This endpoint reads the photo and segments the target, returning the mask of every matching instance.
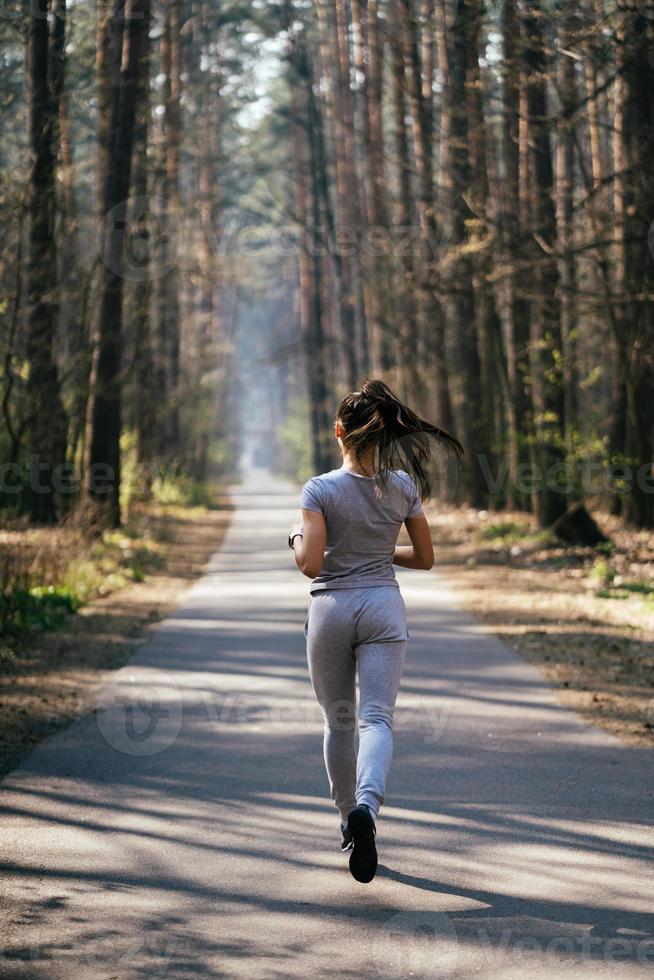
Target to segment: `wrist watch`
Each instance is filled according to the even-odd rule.
[[[288,536],[288,544],[289,548],[293,549],[294,547],[293,542],[295,537],[300,536],[302,537],[303,535],[302,531],[295,531]]]

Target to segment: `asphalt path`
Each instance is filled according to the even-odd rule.
[[[232,492],[237,508],[224,543],[171,616],[159,625],[129,664],[109,678],[94,712],[42,745],[0,785],[1,933],[0,977],[52,980],[164,977],[330,977],[545,978],[650,977],[654,974],[653,775],[651,751],[625,747],[558,704],[544,678],[463,612],[440,572],[398,570],[411,636],[404,680],[396,711],[394,761],[378,823],[379,871],[372,884],[357,884],[349,874],[323,766],[320,717],[307,676],[303,630],[310,582],[296,570],[286,544],[287,529],[299,515],[299,488],[254,470]]]

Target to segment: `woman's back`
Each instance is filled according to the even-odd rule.
[[[365,477],[348,469],[339,468],[312,478],[302,488],[301,507],[305,509],[322,513],[325,519],[327,531],[324,563],[321,572],[311,583],[310,593],[328,588],[332,589],[397,584],[393,564],[394,550],[402,523],[409,517],[415,517],[422,513],[422,507],[416,484],[406,472],[399,470],[389,472],[388,489],[380,497],[375,477]]]

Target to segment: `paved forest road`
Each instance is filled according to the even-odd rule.
[[[234,492],[238,509],[223,547],[204,576],[103,694],[101,709],[44,745],[0,786],[2,871],[0,976],[52,980],[169,977],[285,978],[290,977],[580,978],[653,976],[654,966],[653,770],[650,752],[623,747],[559,706],[540,676],[456,608],[452,594],[435,572],[398,572],[409,615],[410,654],[396,717],[395,759],[379,824],[380,871],[371,885],[359,885],[349,876],[323,769],[320,720],[306,674],[303,631],[309,584],[294,568],[285,535],[299,508],[297,489],[256,471]]]

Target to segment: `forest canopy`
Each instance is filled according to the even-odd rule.
[[[420,415],[458,434],[467,451],[455,493],[475,507],[522,508],[548,527],[573,503],[593,497],[638,527],[654,527],[654,4],[649,0],[492,0],[224,0],[11,0],[0,19],[2,122],[0,208],[4,233],[0,254],[0,504],[7,513],[26,513],[34,523],[55,523],[82,503],[97,509],[106,525],[119,525],[130,495],[147,498],[163,478],[204,480],[253,460],[296,480],[335,466],[334,413],[343,395],[369,376],[383,377]]]

